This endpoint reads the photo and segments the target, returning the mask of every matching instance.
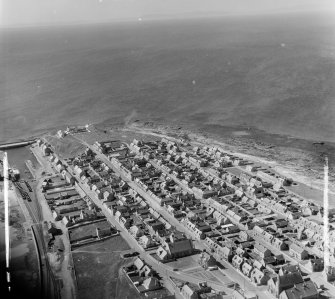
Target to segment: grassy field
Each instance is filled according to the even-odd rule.
[[[123,142],[129,143],[133,141],[133,139],[138,139],[142,140],[147,141],[159,140],[160,138],[155,137],[129,131],[123,131],[123,122],[118,126],[112,126],[108,124],[102,124],[89,127],[90,132],[80,133],[75,134],[78,138],[83,140],[90,144],[92,144],[96,141],[116,140],[120,140]]]
[[[130,249],[124,240],[119,235],[103,242],[87,246],[83,246],[72,252],[76,274],[78,289],[78,299],[107,298],[125,298],[133,299],[141,297],[131,285],[123,273],[121,269],[125,264],[130,262],[120,258],[120,251],[124,251]]]
[[[61,157],[65,158],[74,157],[84,152],[85,148],[85,146],[80,143],[80,142],[69,135],[64,138],[59,139],[59,138],[51,136],[47,136],[45,137],[48,142],[54,147],[56,151]]]
[[[123,239],[121,236],[117,236],[110,238],[105,241],[96,243],[91,245],[88,245],[80,247],[73,252],[79,251],[98,252],[105,253],[112,252],[114,253],[124,251],[130,249],[128,245]]]
[[[202,269],[198,262],[200,255],[201,254],[196,254],[198,255],[189,256],[181,258],[180,258],[176,261],[165,264],[173,268],[176,268],[180,270],[185,270],[191,268],[191,269],[196,268],[200,268]]]

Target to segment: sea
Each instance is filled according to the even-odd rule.
[[[335,19],[330,13],[305,13],[273,14],[265,16],[232,16],[177,20],[147,20],[104,24],[43,27],[5,28],[0,29],[0,143],[22,139],[72,124],[105,123],[109,124],[126,122],[129,118],[187,124],[204,128],[232,126],[245,126],[259,129],[269,133],[282,134],[310,140],[335,142],[335,33]]]
[[[279,146],[310,148],[313,140],[334,144],[335,139],[335,17],[329,14],[317,12],[308,13],[273,14],[265,16],[230,16],[177,20],[148,20],[89,25],[49,26],[0,29],[0,143],[21,140],[69,125],[88,124],[122,124],[134,120],[161,122],[185,126],[226,137],[227,132],[237,138],[252,134],[257,135],[257,139]],[[20,169],[23,178],[30,178],[23,161],[30,159],[37,165],[28,148],[9,150],[10,163]],[[281,150],[274,158],[288,160]],[[324,151],[322,147],[315,155],[320,158]],[[335,147],[329,147],[327,151],[335,153]],[[311,163],[307,158],[302,163]]]

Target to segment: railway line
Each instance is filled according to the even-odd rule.
[[[60,298],[60,291],[59,284],[53,272],[47,256],[47,247],[45,243],[44,237],[43,226],[43,217],[40,205],[34,195],[35,194],[30,195],[26,190],[18,181],[12,183],[25,201],[26,206],[31,216],[34,223],[31,227],[36,244],[39,264],[40,276],[40,281],[41,289],[40,298],[45,298],[56,299]],[[27,181],[24,181],[27,188],[33,191],[30,185]]]

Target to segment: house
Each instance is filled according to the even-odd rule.
[[[254,236],[262,237],[261,236],[263,235],[264,231],[265,230],[261,227],[257,225],[256,224],[253,228],[253,232]]]
[[[64,215],[62,219],[61,219],[63,223],[66,227],[68,227],[72,225],[76,222],[76,220],[80,219],[81,211],[79,210],[76,211],[68,212],[65,214]]]
[[[144,235],[140,237],[138,241],[139,245],[143,247],[144,248],[148,248],[154,245],[154,243],[150,235]]]
[[[294,257],[300,260],[302,260],[307,259],[309,255],[307,251],[299,246],[293,243],[290,245],[289,252],[293,257]]]
[[[239,247],[235,250],[236,255],[237,255],[241,257],[247,257],[248,255],[248,253],[243,248]]]
[[[217,263],[216,262],[215,258],[206,252],[202,252],[199,258],[199,263],[203,268],[207,269],[207,268],[216,266]]]
[[[186,299],[197,299],[199,298],[197,290],[200,289],[194,286],[189,284],[185,284],[182,288],[181,291],[182,297]]]
[[[319,297],[319,293],[314,283],[310,280],[309,281],[305,281],[301,283],[297,284],[296,284],[292,287],[281,292],[279,296],[279,299],[318,299]]]
[[[239,236],[240,240],[243,241],[248,241],[252,239],[248,234],[246,231],[240,231]]]
[[[143,235],[143,231],[142,230],[139,226],[135,225],[131,226],[129,229],[129,233],[136,238],[139,237],[141,237]]]
[[[240,270],[242,269],[242,267],[244,260],[243,258],[237,255],[235,255],[232,260],[232,265],[236,268]]]
[[[258,285],[266,285],[270,277],[264,272],[256,268],[253,268],[253,271],[252,269],[250,277],[252,281],[253,282]]]
[[[254,247],[254,252],[258,255],[263,259],[267,257],[270,257],[272,255],[271,251],[259,243],[256,243]]]
[[[99,239],[106,237],[111,236],[114,230],[112,232],[112,229],[109,223],[107,222],[103,222],[101,226],[96,227],[96,234]]]
[[[214,297],[204,297],[201,295],[211,294],[211,288],[206,285],[200,285],[200,286],[188,283],[184,284],[180,291],[183,298],[187,299],[191,299],[210,298],[217,299],[217,297],[214,293],[213,296]]]
[[[270,268],[277,263],[277,261],[275,257],[276,256],[269,256],[267,257],[266,257],[260,260],[261,264],[265,267],[270,267]]]
[[[280,268],[278,274],[281,275],[285,275],[289,273],[294,273],[296,272],[301,273],[299,265],[295,265],[287,264],[289,265],[285,265]]]
[[[231,222],[228,217],[224,216],[224,215],[217,211],[214,211],[213,216],[213,218],[217,220],[217,225],[222,225],[229,224]]]
[[[304,281],[301,274],[298,272],[292,272],[294,273],[289,273],[282,275],[278,275],[270,278],[267,283],[267,288],[270,293],[277,298],[278,298],[282,291],[292,288],[292,287],[297,284],[305,282]]]
[[[189,255],[193,253],[194,247],[193,249],[193,244],[191,240],[186,238],[183,234],[179,233],[172,233],[163,243],[157,250],[156,253],[158,257],[162,260],[165,260],[171,258],[177,258]]]
[[[302,212],[297,211],[297,212],[288,211],[287,213],[286,211],[286,215],[288,219],[292,221],[293,220],[295,220],[302,216]]]
[[[265,233],[264,231],[263,238],[266,242],[271,244],[273,239],[274,239],[274,236],[270,233],[266,231]]]
[[[281,250],[288,250],[288,245],[285,241],[284,239],[276,237],[274,237],[274,239],[272,241],[272,247],[273,245],[276,249]]]
[[[264,268],[263,264],[259,261],[257,260],[255,260],[253,264],[253,267],[259,269],[259,270],[263,270]]]
[[[324,269],[324,259],[322,258],[315,258],[313,259],[309,259],[307,263],[305,265],[306,268],[312,272],[316,272],[323,271]]]
[[[103,197],[104,201],[110,201],[114,199],[114,195],[112,189],[110,188],[106,188],[104,192],[103,193]]]
[[[139,286],[138,289],[141,292],[139,293],[144,293],[149,291],[156,290],[161,288],[161,285],[159,281],[156,277],[148,277],[143,281],[142,285]]]
[[[218,246],[217,250],[216,251],[217,255],[218,254],[220,258],[225,260],[229,262],[232,262],[233,256],[233,252],[231,248],[224,246],[225,247]]]
[[[145,264],[143,260],[141,260],[138,256],[133,263],[134,267],[138,270],[136,271],[139,271],[143,268]]]
[[[248,264],[250,263],[244,262],[242,266],[242,272],[245,276],[250,277],[251,275],[251,273],[253,269],[252,265]]]

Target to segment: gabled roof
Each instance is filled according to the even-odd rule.
[[[269,251],[269,249],[258,243],[257,242],[254,246],[254,248],[263,253],[267,251]]]
[[[311,298],[317,298],[318,291],[317,290],[315,284],[311,281],[307,281],[302,283],[297,284],[293,287],[289,289],[283,291],[286,295],[288,299],[292,299]]]
[[[184,239],[184,240],[177,241],[172,243],[172,242],[167,243],[167,246],[171,254],[172,255],[183,252],[188,251],[193,249],[192,242],[192,241],[188,239]]]
[[[134,265],[138,270],[143,269],[141,268],[145,265],[144,263],[141,259],[137,257],[135,261],[134,260]]]
[[[281,272],[284,273],[289,273],[300,272],[300,270],[299,265],[284,265],[283,267],[282,265]]]
[[[290,245],[290,250],[292,250],[298,253],[302,253],[307,250],[305,250],[305,249],[293,243],[293,244]]]
[[[283,275],[278,277],[279,279],[279,285],[282,287],[286,287],[293,286],[296,284],[302,283],[304,282],[302,276],[299,272],[295,272],[286,274]]]
[[[159,282],[157,278],[153,277],[150,277],[145,280],[144,279],[143,286],[144,288],[149,289],[155,288],[159,286]]]

